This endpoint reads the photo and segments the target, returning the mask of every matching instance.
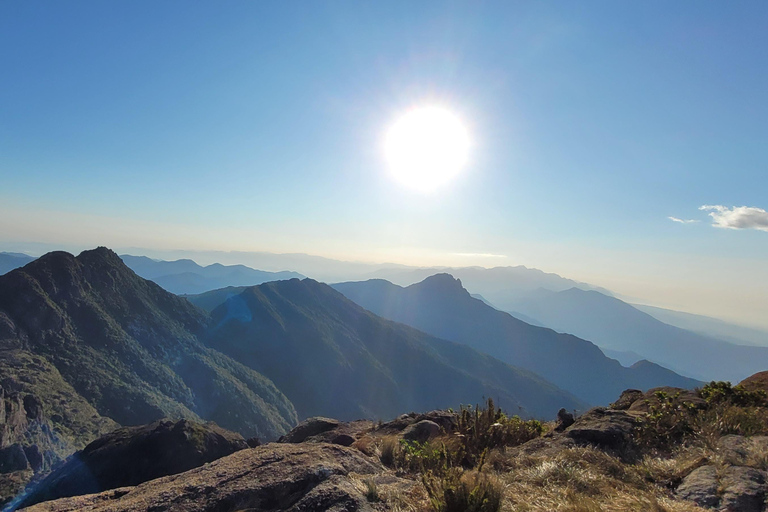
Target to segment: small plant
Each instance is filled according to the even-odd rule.
[[[380,443],[378,448],[380,461],[386,466],[393,467],[395,462],[396,453],[399,447],[399,444],[396,437],[384,437]]]
[[[379,494],[378,487],[374,480],[371,478],[366,478],[363,482],[366,488],[365,495],[367,501],[372,503],[381,501],[381,498]]]
[[[501,507],[503,490],[499,482],[485,474],[476,471],[472,472],[466,472],[458,468],[452,468],[439,478],[428,472],[422,476],[422,481],[427,491],[431,507],[436,512],[497,512]]]
[[[479,458],[485,451],[495,448],[518,445],[540,436],[544,430],[541,422],[534,420],[523,420],[517,416],[508,417],[501,409],[496,408],[492,399],[488,399],[484,408],[462,406],[457,420],[457,431],[463,441],[466,459],[465,463],[469,466],[474,466]]]

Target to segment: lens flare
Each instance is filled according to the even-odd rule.
[[[431,106],[413,109],[404,115],[391,126],[387,133],[385,141],[385,155],[392,174],[400,183],[409,188],[424,192],[431,192],[453,179],[467,164],[470,143],[467,131],[460,120],[452,112],[440,107]]]

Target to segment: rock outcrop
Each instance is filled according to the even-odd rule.
[[[747,437],[736,435],[726,435],[717,442],[717,451],[725,465],[720,468],[714,465],[707,465],[697,468],[685,477],[675,492],[678,498],[692,501],[700,506],[726,512],[764,512],[767,508],[765,499],[768,495],[767,476],[765,471],[743,465],[768,454],[768,436]]]
[[[132,486],[157,478],[186,471],[248,447],[242,436],[223,429],[212,423],[200,424],[185,420],[176,421],[163,420],[144,426],[122,428],[101,437],[70,457],[42,481],[32,486],[27,495],[18,506],[22,507],[43,501],[72,496],[94,493],[125,486]]]
[[[97,494],[62,499],[38,504],[28,509],[29,512],[124,512],[142,510],[157,512],[175,511],[194,512],[212,511],[231,512],[248,510],[269,511],[365,511],[374,509],[366,496],[367,488],[362,480],[370,480],[382,494],[391,491],[408,492],[416,484],[412,481],[399,478],[376,461],[351,448],[321,443],[272,443],[257,448],[244,450],[187,472],[150,481],[137,486],[118,489]]]
[[[279,439],[278,442],[283,443],[300,443],[304,442],[321,443],[329,443],[344,446],[350,446],[365,433],[369,431],[373,428],[373,422],[365,420],[361,420],[350,422],[342,422],[332,419],[320,417],[316,417],[305,420],[287,434]]]
[[[633,447],[633,440],[632,435],[638,420],[633,416],[624,411],[619,411],[603,408],[594,408],[582,415],[569,427],[565,430],[565,434],[579,444],[585,444],[594,445],[603,449],[619,452],[625,452]]]

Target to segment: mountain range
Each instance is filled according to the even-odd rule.
[[[484,397],[492,397],[507,408],[526,416],[547,417],[562,407],[583,409],[586,404],[529,371],[512,367],[460,344],[438,339],[408,327],[379,317],[363,309],[327,285],[308,279],[296,279],[256,285],[229,297],[211,313],[212,325],[205,340],[207,344],[270,377],[295,405],[300,417],[328,415],[342,419],[373,418],[390,418],[403,411],[456,407],[462,403],[473,403]]]
[[[505,410],[526,417],[551,419],[560,408],[579,411],[613,400],[623,389],[668,386],[691,388],[701,383],[644,360],[628,368],[606,356],[590,341],[526,323],[470,295],[459,280],[447,274],[438,274],[405,288],[380,280],[327,285],[308,278],[272,281],[252,286],[229,287],[181,298],[137,274],[115,253],[103,247],[73,255],[63,252],[48,253],[0,277],[0,493],[15,494],[32,476],[49,473],[62,459],[98,437],[121,426],[143,425],[166,417],[214,422],[245,436],[274,440],[311,415],[351,420],[362,418],[388,420],[407,412],[444,409],[491,399]],[[171,262],[174,268],[198,270],[192,262]]]
[[[0,393],[3,427],[0,448],[23,446],[31,459],[44,458],[39,467],[49,467],[66,455],[114,427],[148,423],[164,417],[210,420],[244,435],[275,439],[306,416],[321,414],[356,419],[360,417],[388,419],[404,411],[454,407],[492,397],[509,409],[527,416],[550,417],[561,407],[583,410],[588,404],[527,370],[516,368],[460,344],[440,339],[369,313],[326,285],[307,279],[272,282],[239,290],[210,314],[131,271],[113,251],[99,247],[76,256],[63,252],[49,253],[0,277]]]
[[[4,252],[0,252],[0,275],[4,274],[16,268],[22,267],[36,258],[21,253]]]
[[[768,346],[768,331],[733,324],[722,320],[701,315],[677,311],[646,305],[632,304],[633,307],[650,315],[660,321],[679,328],[689,330],[702,335],[712,337],[740,345]]]
[[[463,343],[507,363],[526,368],[592,404],[605,404],[626,388],[646,388],[663,385],[690,388],[697,386],[701,382],[685,378],[648,361],[641,361],[629,368],[624,367],[617,361],[606,357],[596,345],[572,335],[558,333],[550,329],[530,325],[471,296],[459,280],[448,274],[437,274],[409,287],[401,287],[384,280],[374,280],[334,284],[334,288],[358,304],[383,317],[409,325],[438,337]]]
[[[258,270],[242,265],[224,265],[217,263],[206,266],[202,266],[189,259],[183,259],[172,261],[155,260],[144,256],[120,255],[121,259],[137,274],[142,277],[153,281],[168,291],[177,294],[196,294],[211,290],[232,286],[247,286],[261,284],[265,282],[295,278],[305,277],[297,272],[286,271],[272,272]]]
[[[207,315],[186,301],[137,276],[111,251],[101,248],[81,253],[78,257],[62,252],[50,253],[0,278],[0,350],[4,354],[2,376],[18,372],[19,361],[30,360],[43,367],[53,366],[50,372],[57,380],[56,389],[43,389],[35,380],[15,380],[15,391],[41,396],[47,418],[62,418],[53,422],[72,430],[66,424],[72,413],[72,393],[92,406],[99,415],[122,425],[144,424],[167,416],[212,420],[229,429],[270,438],[280,435],[298,420],[296,412],[289,400],[265,377],[203,344],[197,337],[207,328]]]
[[[685,375],[704,380],[726,380],[737,383],[750,375],[768,367],[768,347],[738,345],[666,324],[622,301],[595,291],[573,288],[564,291],[554,292],[542,289],[512,304],[514,309],[559,332],[567,332],[590,340],[608,350],[620,352],[631,352]]]

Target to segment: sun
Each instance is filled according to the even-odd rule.
[[[393,175],[403,186],[423,192],[431,192],[453,179],[467,164],[470,143],[468,133],[459,118],[447,109],[436,106],[426,106],[413,109],[406,113],[393,124],[387,132],[384,146],[385,156]]]

